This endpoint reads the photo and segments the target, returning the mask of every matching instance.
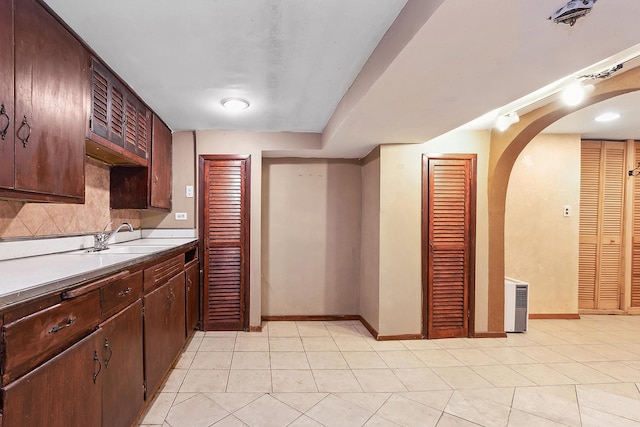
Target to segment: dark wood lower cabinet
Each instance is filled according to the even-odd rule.
[[[151,396],[159,386],[165,374],[185,343],[185,278],[184,273],[180,272],[163,285],[143,297],[145,309],[144,318],[144,347],[145,351],[144,360],[147,397]]]
[[[60,427],[79,426],[92,427],[101,425],[101,408],[104,367],[99,353],[104,332],[99,329],[47,362],[7,386],[3,390],[3,409],[2,423],[3,427]]]
[[[195,261],[188,265],[185,270],[186,284],[186,298],[185,296],[186,304],[186,336],[188,337],[195,330],[198,325],[199,319],[200,295],[199,278],[199,265],[196,259]]]
[[[143,345],[142,300],[138,298],[136,302],[102,324],[103,336],[100,358],[103,362],[102,417],[102,426],[117,427],[127,427],[133,424],[141,408],[144,404]]]

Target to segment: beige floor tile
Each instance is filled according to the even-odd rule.
[[[299,332],[296,325],[296,322],[292,321],[273,321],[268,323],[268,333],[270,338],[275,337],[300,337]]]
[[[317,387],[319,392],[362,392],[362,389],[351,370],[333,370],[328,369],[324,370],[312,370]]]
[[[180,392],[220,392],[225,391],[229,374],[229,370],[197,370],[191,369],[185,377],[180,388]]]
[[[282,393],[318,392],[313,375],[311,370],[272,370],[271,373],[273,392]]]
[[[214,401],[229,412],[232,413],[254,401],[264,395],[264,393],[241,393],[219,392],[214,393],[204,393],[206,396]]]
[[[588,332],[566,331],[559,331],[551,333],[551,334],[565,341],[570,344],[580,345],[584,345],[603,344],[594,337],[592,331]]]
[[[326,323],[325,325],[331,336],[335,338],[340,337],[361,337],[360,332],[356,329],[354,325],[350,324],[344,324]]]
[[[226,352],[221,352],[199,351],[195,356],[191,365],[191,369],[226,369],[226,370],[230,369],[233,352],[230,351]]]
[[[482,351],[489,356],[498,362],[498,363],[507,365],[514,364],[520,364],[535,363],[537,361],[525,355],[524,353],[513,348],[505,347],[501,347],[499,348],[483,348]]]
[[[163,392],[157,394],[147,412],[143,415],[141,424],[146,425],[162,425],[173,403],[177,393],[161,393]]]
[[[340,351],[374,351],[365,338],[364,338],[359,335],[350,337],[338,336],[334,337],[334,341],[338,347]]]
[[[302,340],[304,349],[306,352],[325,351],[339,351],[339,350],[332,337],[303,337]]]
[[[540,331],[530,331],[521,335],[531,343],[526,346],[535,346],[537,345],[542,346],[561,345],[565,345],[568,343],[562,339],[548,333]],[[510,341],[510,347],[512,344]]]
[[[287,427],[324,427],[323,425],[306,416],[307,415],[303,415],[294,420],[290,425],[289,423]]]
[[[366,369],[387,368],[387,366],[377,352],[372,351],[368,352],[342,352],[342,354],[351,369]]]
[[[510,405],[503,405],[492,401],[480,399],[475,396],[466,395],[462,392],[456,391],[451,398],[444,411],[444,412],[483,426],[504,426],[508,423],[510,411]]]
[[[435,367],[437,368],[432,368],[433,372],[437,375],[452,388],[456,389],[479,388],[485,388],[492,387],[492,384],[483,378],[468,367]]]
[[[332,393],[336,396],[346,401],[354,404],[364,409],[373,412],[377,411],[391,396],[393,394],[389,392],[364,392],[362,393]]]
[[[183,351],[190,352],[194,352],[198,350],[201,344],[204,337],[191,337],[185,346],[185,350]]]
[[[442,349],[440,350],[421,350],[413,351],[414,355],[420,360],[428,367],[439,367],[460,366],[464,365],[460,361],[450,354],[448,351]]]
[[[599,354],[604,358],[609,361],[627,361],[638,360],[638,355],[634,353],[625,350],[616,346],[608,344],[601,345],[595,345],[589,346],[589,349]]]
[[[393,368],[410,368],[425,367],[425,364],[421,361],[410,351],[406,350],[402,351],[386,351],[378,353],[388,367]]]
[[[404,346],[402,342],[397,340],[383,341],[378,341],[372,338],[365,338],[367,343],[376,351],[380,352],[383,351],[394,351],[407,350],[408,348]]]
[[[398,395],[394,394],[375,414],[389,420],[399,425],[407,427],[417,426],[436,426],[442,412],[435,409]]]
[[[167,378],[161,388],[161,392],[178,392],[183,381],[188,371],[189,370],[183,369],[172,369],[167,377]]]
[[[289,393],[272,393],[271,395],[291,407],[303,413],[309,410],[328,395],[328,393],[316,393],[312,392],[296,393],[287,392]]]
[[[438,340],[432,340],[423,339],[419,340],[402,340],[400,341],[407,349],[412,350],[437,350],[442,349],[437,343]]]
[[[210,352],[217,351],[233,351],[235,343],[236,338],[228,337],[204,337],[201,344],[197,351],[206,351]]]
[[[602,412],[626,418],[640,424],[640,392],[630,384],[604,384],[602,385],[577,386],[576,389],[579,403],[582,408],[590,408]]]
[[[534,386],[538,385],[505,365],[493,365],[491,366],[472,366],[471,369],[496,387]]]
[[[470,340],[466,338],[451,338],[449,339],[444,339],[438,340],[438,344],[441,348],[446,349],[465,349],[476,348],[470,342]]]
[[[619,381],[626,382],[640,382],[640,370],[629,366],[628,362],[587,362],[586,365],[615,378]]]
[[[443,411],[451,397],[453,393],[453,390],[450,389],[446,390],[438,390],[430,391],[412,392],[414,391],[397,393],[398,395],[441,411]]]
[[[196,354],[196,352],[183,352],[176,363],[177,364],[173,367],[176,369],[189,369],[194,358]]]
[[[372,413],[352,403],[348,402],[333,395],[329,395],[315,406],[304,414],[325,426],[340,427],[346,427],[361,426],[369,419]]]
[[[553,363],[572,362],[573,360],[568,357],[561,354],[546,347],[537,345],[535,346],[519,347],[515,349],[533,360],[538,363]]]
[[[377,415],[373,415],[364,425],[364,427],[402,427],[395,423],[382,417]]]
[[[449,390],[451,387],[445,382],[429,368],[403,368],[399,369],[394,369],[395,374],[409,391],[421,391],[444,390]]]
[[[609,360],[600,354],[592,351],[588,345],[566,344],[568,345],[552,346],[548,346],[549,349],[565,356],[574,361],[579,362],[605,361]]]
[[[611,427],[637,427],[639,423],[636,421],[614,415],[601,411],[590,408],[581,407],[580,410],[582,426],[585,427],[600,427],[604,426]]]
[[[234,413],[235,416],[247,425],[251,427],[279,427],[286,426],[299,417],[301,413],[269,395],[265,395],[239,410]]]
[[[508,427],[565,427],[566,425],[541,417],[531,414],[512,408],[509,419]]]
[[[206,331],[204,335],[205,337],[224,338],[235,338],[239,332],[235,331]]]
[[[207,427],[216,422],[226,417],[229,413],[223,408],[218,405],[213,401],[202,394],[197,394],[191,398],[172,407],[167,415],[166,419],[172,427]]]
[[[323,322],[296,322],[300,337],[329,337],[331,336],[329,332],[325,326]]]
[[[262,370],[252,369],[246,369],[242,370],[231,370],[229,374],[228,384],[226,390],[228,392],[261,392],[268,393],[272,391],[271,378],[271,371],[267,369]]]
[[[182,392],[178,392],[173,402],[173,406],[174,406],[187,400],[201,393],[189,392],[188,393]]]
[[[436,427],[477,427],[477,424],[455,416],[447,413],[443,413],[438,422]]]
[[[484,401],[488,401],[506,406],[511,406],[516,387],[495,387],[493,388],[483,388],[459,390],[455,391],[455,393],[459,393],[468,399],[476,399]]]
[[[399,379],[395,375],[391,369],[373,369],[355,370],[352,371],[361,386],[364,392],[396,392],[407,391],[407,389]]]
[[[479,349],[473,348],[465,348],[461,349],[451,349],[447,350],[450,354],[467,366],[492,365],[498,364],[498,361],[488,355],[483,351]]]
[[[306,355],[311,369],[349,369],[349,366],[343,356],[341,352],[334,351],[330,352],[322,352],[307,352]]]
[[[270,355],[271,365],[271,369],[310,369],[310,366],[308,362],[306,352],[271,352]]]
[[[251,337],[238,337],[236,339],[234,351],[237,352],[254,351],[269,352],[269,339],[264,337],[259,337],[255,338]]]
[[[512,407],[521,411],[570,426],[580,426],[580,417],[576,395],[575,386],[543,386],[539,387],[518,387],[515,391]]]
[[[269,337],[269,347],[271,352],[282,351],[304,351],[300,337],[277,338]]]
[[[248,351],[244,352],[240,351],[235,353],[234,351],[231,366],[231,370],[246,369],[270,369],[271,366],[270,361],[270,356],[269,352],[253,351]]]
[[[539,385],[551,385],[574,384],[577,382],[573,379],[543,364],[527,364],[525,365],[510,365],[511,368],[535,383]]]
[[[228,415],[228,416],[219,421],[211,426],[214,427],[246,427],[247,425],[241,421],[236,417],[233,415]]]
[[[584,364],[576,362],[570,363],[555,363],[545,365],[573,379],[578,384],[605,383],[613,383],[618,381],[616,379],[590,367]]]

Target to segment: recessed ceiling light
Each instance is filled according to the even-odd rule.
[[[613,112],[608,112],[599,115],[593,119],[597,122],[607,122],[615,120],[619,118],[621,114]]]
[[[228,98],[221,101],[222,106],[227,109],[231,111],[240,111],[248,108],[250,104],[247,100],[236,98]]]

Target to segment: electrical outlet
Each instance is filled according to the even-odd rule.
[[[176,212],[175,215],[175,220],[187,220],[187,213],[185,212]]]
[[[563,216],[566,217],[570,217],[571,215],[571,206],[569,205],[564,205],[563,208]]]
[[[186,188],[185,192],[185,196],[188,198],[193,198],[194,196],[194,187],[190,185],[187,185]]]

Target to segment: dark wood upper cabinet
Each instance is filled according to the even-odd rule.
[[[0,80],[0,158],[2,158],[3,166],[0,170],[0,188],[14,188],[14,168],[13,164],[14,154],[14,132],[13,121],[15,117],[14,110],[14,84],[13,13],[12,0],[0,0],[0,74],[2,77]]]
[[[87,151],[89,155],[112,164],[130,164],[147,166],[151,139],[151,112],[137,96],[116,76],[103,64],[95,58],[91,60],[91,113],[89,124]]]
[[[0,86],[0,102],[5,106],[5,115],[0,114],[0,130],[4,129],[9,117],[9,122],[2,149],[3,166],[0,178],[0,197],[39,201],[58,201],[80,203],[84,202],[84,164],[86,124],[86,99],[88,88],[88,53],[80,42],[35,0],[14,1],[2,0],[0,4],[0,57],[0,67],[3,77]],[[12,62],[15,75],[11,70]]]
[[[112,167],[110,173],[110,206],[114,209],[157,209],[171,211],[172,149],[171,131],[158,116],[153,115],[151,137],[151,153],[149,166],[145,167],[126,165],[117,165]]]

